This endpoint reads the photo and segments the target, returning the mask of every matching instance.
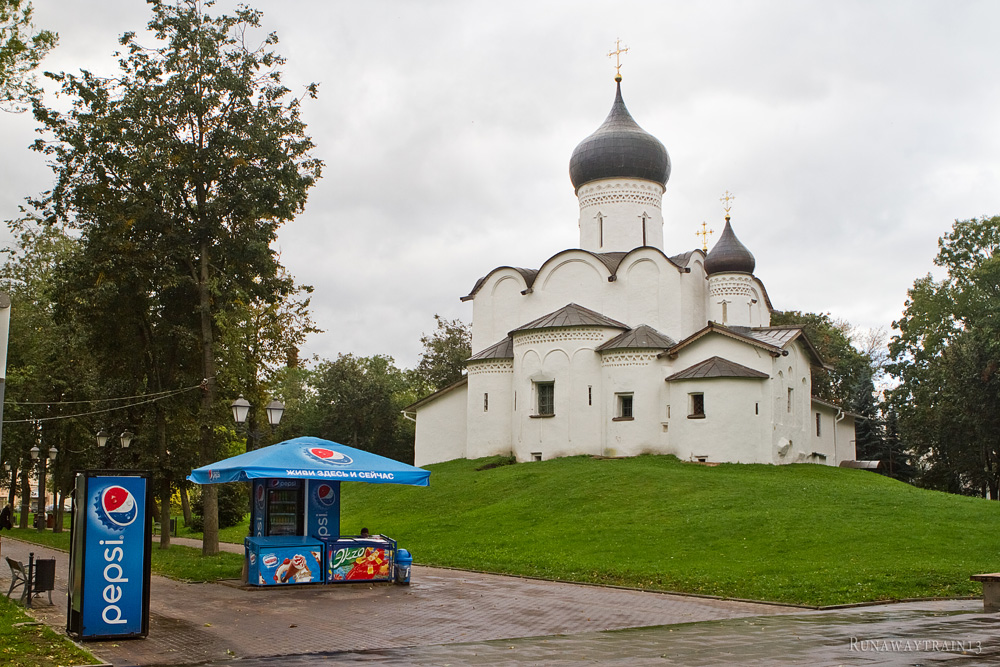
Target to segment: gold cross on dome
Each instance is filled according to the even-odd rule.
[[[620,42],[620,37],[616,41],[616,49],[608,53],[608,57],[614,57],[616,60],[616,77],[620,77],[620,70],[621,64],[620,59],[620,55],[629,51],[627,46],[622,49]]]
[[[720,201],[724,202],[724,209],[726,213],[726,217],[729,218],[729,213],[731,209],[731,203],[736,197],[727,190],[722,198],[720,198]]]
[[[696,231],[695,235],[702,237],[703,247],[703,251],[707,251],[707,238],[713,234],[714,230],[707,229],[707,223],[703,221],[701,231]]]

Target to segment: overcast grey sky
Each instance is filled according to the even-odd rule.
[[[734,231],[752,252],[775,308],[828,312],[862,327],[887,327],[901,313],[908,286],[931,269],[937,239],[958,219],[1000,213],[1000,129],[997,122],[1000,3],[989,1],[753,1],[561,2],[257,0],[265,29],[277,31],[291,89],[319,81],[320,98],[305,104],[304,116],[326,169],[302,216],[279,231],[281,258],[299,281],[315,286],[313,313],[324,333],[311,336],[303,355],[390,354],[404,367],[416,364],[421,333],[433,330],[433,314],[471,321],[471,305],[458,302],[479,277],[498,265],[536,267],[555,252],[578,244],[577,202],[567,174],[571,150],[603,121],[614,99],[613,63],[607,56],[618,36],[629,49],[622,68],[624,100],[636,121],[666,145],[674,166],[664,199],[665,250],[672,255],[701,245],[695,234],[704,220],[719,233],[723,225],[720,198],[727,189],[736,195],[732,211]],[[60,45],[42,65],[46,70],[114,72],[118,34],[145,28],[149,11],[142,0],[35,0],[36,24],[60,32]],[[13,218],[23,197],[48,189],[52,179],[40,156],[27,150],[35,125],[29,114],[0,115],[0,218]],[[236,5],[219,1],[215,13]]]

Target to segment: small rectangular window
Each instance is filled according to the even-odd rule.
[[[821,413],[817,412],[815,415],[816,423],[816,435],[817,437],[821,436]]]
[[[616,394],[617,398],[617,414],[616,419],[621,420],[629,420],[633,419],[633,394],[629,393],[627,394]]]
[[[690,395],[689,418],[705,418],[705,406],[703,393],[692,393]]]
[[[592,386],[588,386],[588,406],[592,406]]]
[[[484,393],[483,406],[483,411],[487,413],[489,405],[488,402],[488,393]]]
[[[540,452],[531,452],[531,457],[533,461],[542,461],[542,453]]]
[[[537,414],[540,415],[550,416],[554,415],[554,382],[540,382],[536,383],[537,403]]]
[[[793,400],[793,396],[794,388],[787,388],[787,412],[790,413],[792,412]]]
[[[759,415],[759,402],[756,402],[755,405],[755,415]]]

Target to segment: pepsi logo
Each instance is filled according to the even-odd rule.
[[[317,487],[316,494],[317,500],[319,504],[325,507],[330,507],[335,504],[337,498],[335,488],[329,484],[323,483]]]
[[[311,447],[306,450],[309,455],[322,462],[335,465],[349,465],[354,462],[351,457],[331,449],[316,447]]]
[[[95,504],[99,520],[108,527],[117,530],[123,530],[134,522],[138,515],[138,504],[131,492],[121,486],[113,485],[98,493]]]

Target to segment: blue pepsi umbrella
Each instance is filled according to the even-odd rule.
[[[299,437],[232,457],[193,470],[187,479],[197,484],[206,484],[245,481],[257,478],[313,479],[320,480],[402,484],[428,487],[430,472],[398,461],[315,437]]]

